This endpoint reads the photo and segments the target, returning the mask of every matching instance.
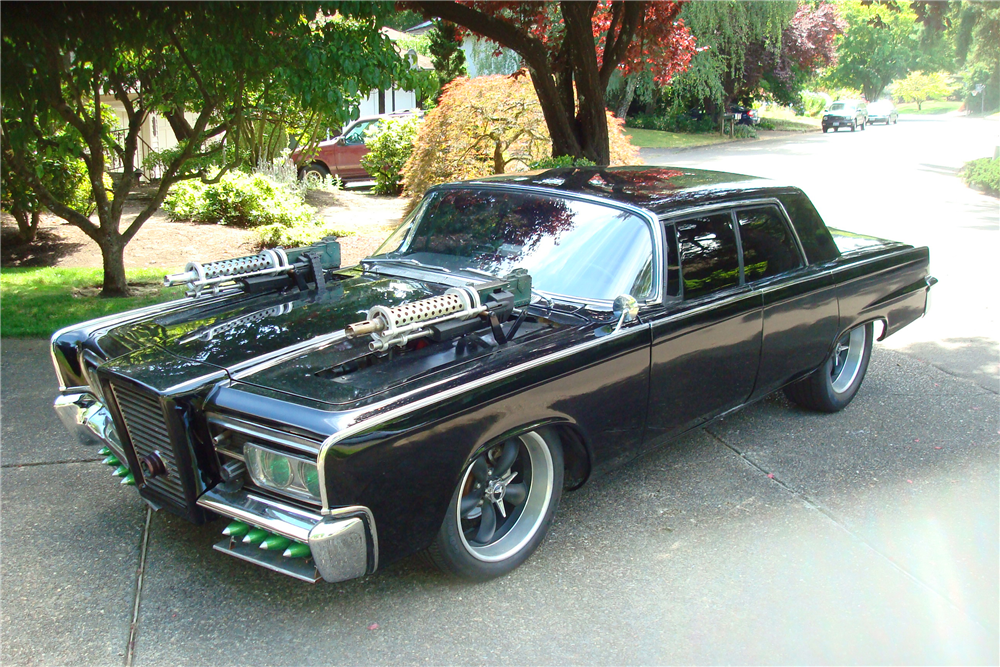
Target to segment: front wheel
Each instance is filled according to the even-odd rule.
[[[866,122],[862,122],[860,125],[860,129],[863,131],[864,131],[867,123]]]
[[[563,480],[563,460],[561,444],[556,433],[549,429],[540,429],[507,440],[479,453],[466,468],[453,495],[442,525],[428,552],[431,559],[440,569],[470,580],[482,581],[504,575],[522,564],[541,543],[552,521],[561,496]]]
[[[825,363],[811,375],[784,388],[787,397],[796,404],[809,409],[830,413],[840,411],[850,403],[861,386],[869,364],[873,341],[874,328],[872,322],[856,327],[845,333],[838,341]]]

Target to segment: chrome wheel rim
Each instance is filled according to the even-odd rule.
[[[509,558],[521,550],[538,532],[547,513],[553,492],[554,469],[551,454],[544,440],[537,433],[531,432],[502,443],[481,454],[469,466],[462,479],[456,505],[456,517],[458,532],[463,546],[472,557],[485,562],[496,562]]]
[[[323,182],[324,176],[319,172],[314,169],[310,169],[304,173],[303,180],[307,183],[312,185],[316,185]]]
[[[833,358],[833,362],[830,373],[833,390],[837,393],[844,393],[854,382],[860,370],[866,342],[865,326],[859,326],[844,334],[837,343]]]

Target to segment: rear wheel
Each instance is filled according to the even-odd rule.
[[[850,127],[852,132],[856,131],[857,125],[856,121],[852,121],[852,123]]]
[[[787,397],[798,405],[809,409],[831,413],[841,410],[849,404],[861,386],[869,363],[872,348],[874,328],[872,322],[854,328],[844,334],[838,341],[825,363],[811,375],[784,388]]]
[[[541,543],[552,521],[561,496],[563,481],[563,460],[561,444],[555,432],[546,428],[519,435],[479,453],[466,468],[453,495],[443,523],[427,554],[440,569],[468,579],[482,581],[506,574],[524,562]]]

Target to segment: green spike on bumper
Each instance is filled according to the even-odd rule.
[[[103,464],[116,467],[122,465],[118,458],[113,454],[108,456],[104,459],[102,461]]]
[[[127,466],[122,465],[114,470],[113,475],[117,477],[123,477],[129,474],[129,470]]]
[[[107,456],[112,454],[112,450],[108,447],[104,445],[98,452],[99,455],[103,456]]]
[[[134,476],[132,473],[128,473],[121,481],[120,484],[124,485],[133,486],[136,484]]]
[[[311,556],[309,545],[293,541],[283,553],[283,556],[287,558],[307,558]]]
[[[291,540],[285,537],[276,535],[271,535],[260,544],[260,549],[275,551],[282,551],[290,545]]]
[[[251,526],[245,523],[238,521],[232,521],[223,531],[223,535],[235,538],[239,538],[244,536],[251,530]]]
[[[255,528],[248,532],[242,540],[244,544],[258,544],[262,542],[270,536],[270,533],[261,529]]]

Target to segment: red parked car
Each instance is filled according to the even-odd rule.
[[[291,157],[299,166],[299,179],[320,178],[331,175],[339,176],[343,180],[368,180],[372,178],[361,165],[361,158],[370,151],[364,143],[364,136],[367,129],[374,124],[384,119],[403,118],[419,115],[420,111],[406,111],[361,118],[348,125],[342,134],[330,140],[322,142],[318,145],[318,152],[314,157],[304,160],[300,149],[293,152]]]

